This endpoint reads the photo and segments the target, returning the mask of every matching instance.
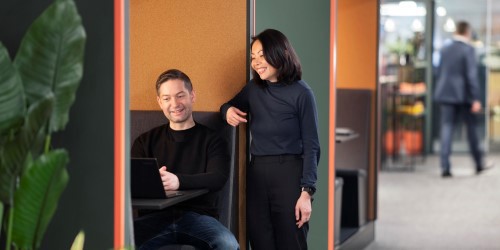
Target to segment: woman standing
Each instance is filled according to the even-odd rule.
[[[221,112],[225,120],[232,126],[247,122],[247,114],[250,114],[250,129],[252,138],[250,151],[252,155],[250,165],[247,170],[247,225],[251,247],[256,250],[293,249],[307,249],[307,241],[308,223],[312,210],[311,204],[317,178],[317,166],[320,154],[320,149],[318,136],[316,104],[312,90],[301,78],[302,73],[300,62],[292,46],[284,34],[277,30],[267,29],[251,39],[251,63],[253,79],[232,99],[221,106]]]

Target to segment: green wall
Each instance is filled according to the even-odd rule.
[[[303,79],[310,85],[314,92],[318,108],[320,141],[322,154],[318,168],[318,176],[317,191],[313,205],[313,211],[308,238],[309,249],[327,249],[328,215],[328,175],[329,99],[329,57],[330,49],[329,45],[330,33],[330,0],[324,0],[307,1],[301,0],[255,0],[255,29],[257,34],[267,28],[273,28],[281,31],[289,38],[301,61],[303,68]]]
[[[41,249],[69,249],[75,237],[80,230],[85,230],[85,249],[113,249],[113,226],[114,144],[113,105],[114,101],[113,14],[113,1],[87,0],[75,0],[87,34],[87,40],[85,51],[84,74],[73,105],[70,112],[70,120],[63,132],[53,135],[52,139],[54,148],[67,148],[71,159],[67,167],[70,178],[68,185],[62,195],[55,215],[48,227]],[[54,1],[48,0],[31,0],[27,1],[11,0],[2,0],[0,7],[0,40],[7,48],[12,58],[16,55],[21,39],[29,26],[41,12]]]

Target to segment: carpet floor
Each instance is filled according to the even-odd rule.
[[[380,171],[378,181],[378,217],[375,223],[375,240],[365,250],[418,249],[469,249],[473,250],[486,249],[500,249],[500,155],[488,155],[488,161],[495,163],[494,167],[476,176],[471,157],[467,154],[451,156],[453,178],[441,178],[440,173],[438,156],[431,156],[416,165],[413,171]]]

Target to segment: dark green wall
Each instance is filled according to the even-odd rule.
[[[322,153],[318,170],[318,176],[317,191],[313,205],[313,211],[308,238],[309,249],[327,249],[328,213],[328,139],[329,133],[328,129],[329,115],[329,64],[330,14],[330,0],[309,1],[299,0],[256,0],[256,14],[255,18],[256,26],[256,34],[267,28],[273,28],[281,31],[289,38],[301,61],[303,68],[303,79],[310,85],[314,92],[318,108],[320,140]]]
[[[77,93],[76,100],[71,110],[69,123],[63,132],[53,136],[53,144],[56,148],[63,147],[69,151],[70,157],[70,162],[67,167],[70,176],[70,180],[66,189],[61,197],[57,211],[49,226],[41,249],[69,249],[74,238],[81,228],[86,232],[85,249],[111,249],[113,245],[113,155],[114,151],[113,122],[114,82],[113,53],[113,1],[87,0],[75,0],[87,33],[87,39],[83,79]],[[2,0],[0,7],[0,40],[8,49],[12,58],[14,57],[22,37],[31,23],[52,1],[44,0]]]

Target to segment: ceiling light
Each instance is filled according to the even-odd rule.
[[[423,25],[421,21],[417,19],[414,19],[411,26],[412,30],[412,31],[417,32],[423,32],[424,30],[424,29]]]
[[[455,32],[456,28],[454,21],[450,18],[447,18],[447,19],[444,25],[443,29],[447,32]]]
[[[384,30],[387,32],[394,32],[396,28],[396,24],[395,23],[392,19],[388,18],[384,23]]]
[[[436,14],[441,17],[446,16],[447,12],[445,8],[441,6],[440,6],[436,8]]]
[[[382,4],[380,10],[380,14],[383,16],[424,16],[426,15],[426,11],[425,7],[419,6],[417,6],[415,2],[411,1],[403,1],[398,4],[390,3],[392,4]]]
[[[415,1],[403,1],[399,2],[398,6],[403,9],[413,9],[417,8],[417,5]]]

